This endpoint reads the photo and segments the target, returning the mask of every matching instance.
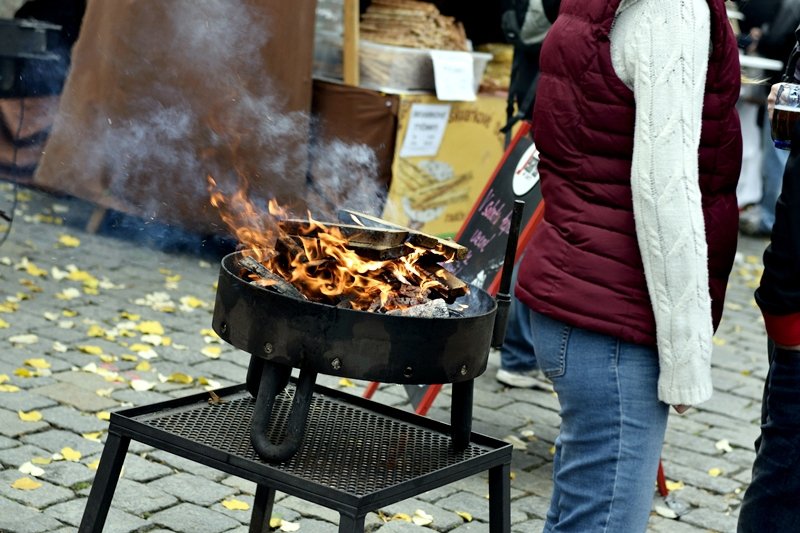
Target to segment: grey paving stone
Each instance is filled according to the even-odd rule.
[[[420,533],[420,531],[424,531],[426,530],[412,523],[400,520],[388,522],[377,529],[380,533]]]
[[[699,508],[694,510],[681,517],[681,521],[709,530],[725,532],[736,530],[737,522],[737,517],[727,513],[718,512],[706,509]]]
[[[48,458],[51,456],[51,452],[35,446],[22,444],[17,442],[17,447],[0,450],[0,463],[8,467],[15,469],[27,461],[31,461],[33,457]]]
[[[149,521],[153,523],[181,533],[195,533],[201,531],[208,533],[217,533],[238,527],[239,523],[231,518],[220,513],[189,503],[181,503],[181,504],[159,512],[149,517]]]
[[[147,526],[148,522],[140,518],[118,509],[112,504],[103,529],[103,533],[130,533],[138,531]],[[76,528],[79,526],[82,517],[85,509],[87,500],[84,498],[80,498],[52,506],[45,510],[46,514],[58,518],[64,522]]]
[[[19,442],[17,440],[9,438],[4,436],[0,436],[0,451],[5,449],[14,447],[19,446]]]
[[[49,532],[60,530],[63,523],[54,518],[29,507],[4,498],[0,498],[0,531],[7,533],[38,533]]]
[[[0,404],[5,409],[12,411],[16,411],[21,410],[25,411],[38,410],[57,405],[57,402],[49,398],[27,391],[21,391],[18,393],[0,393]]]
[[[27,422],[20,419],[17,411],[9,411],[5,409],[0,409],[0,434],[9,437],[18,437],[24,434],[32,433],[49,427],[47,423],[43,421],[31,422]]]
[[[489,516],[489,501],[487,498],[478,496],[468,492],[458,492],[443,499],[437,502],[437,506],[453,511],[467,511],[476,519],[481,521],[488,522]]]
[[[88,467],[84,464],[70,461],[55,461],[47,465],[39,465],[45,472],[41,477],[41,479],[60,486],[73,489],[78,488],[77,486],[84,485],[88,486],[94,478],[96,472]]]
[[[101,420],[94,414],[86,414],[68,406],[60,406],[42,410],[41,412],[46,422],[50,423],[51,426],[59,428],[79,434],[104,431],[108,429],[108,422]]]
[[[221,482],[226,485],[233,488],[242,493],[253,495],[255,494],[256,487],[256,483],[235,476],[231,476],[222,480]]]
[[[33,389],[33,392],[50,398],[62,404],[71,405],[81,411],[88,412],[96,412],[118,406],[117,402],[109,398],[105,398],[98,395],[94,392],[68,383],[57,383],[43,387]]]
[[[91,455],[102,451],[102,444],[86,439],[76,434],[62,430],[56,430],[54,429],[35,434],[22,436],[21,440],[25,443],[40,447],[53,453],[59,452],[65,447],[70,447],[85,456]]]
[[[174,472],[173,468],[133,453],[127,453],[123,466],[122,477],[131,481],[146,482],[173,474]]]
[[[172,506],[179,502],[177,498],[158,489],[150,484],[146,484],[140,483],[123,478],[119,480],[114,495],[113,503],[114,507],[138,516],[142,516],[146,513],[152,513]]]
[[[75,496],[72,491],[49,483],[41,479],[35,480],[43,485],[35,490],[21,490],[11,487],[12,483],[21,478],[30,477],[15,470],[7,470],[0,473],[0,495],[4,497],[34,508],[41,510],[51,505],[71,499]]]
[[[281,505],[285,507],[293,510],[303,516],[312,516],[317,517],[332,523],[338,523],[339,517],[339,513],[331,509],[290,495],[281,500]]]
[[[246,378],[246,369],[241,366],[225,360],[220,359],[216,360],[210,360],[191,366],[193,375],[202,375],[216,379],[217,377],[229,380],[238,383],[244,382]],[[241,356],[245,361],[249,361],[249,355],[242,353]]]
[[[209,506],[236,492],[235,489],[207,479],[200,476],[184,473],[173,474],[150,482],[150,486],[161,490],[178,498],[183,501],[205,506]]]

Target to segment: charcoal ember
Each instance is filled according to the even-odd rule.
[[[448,307],[445,301],[441,299],[435,299],[427,302],[402,309],[393,310],[386,313],[388,315],[411,317],[430,318],[445,318],[450,316]]]

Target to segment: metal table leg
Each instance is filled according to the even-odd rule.
[[[364,528],[365,516],[349,516],[344,514],[340,514],[340,520],[338,533],[364,533]]]
[[[489,469],[490,533],[510,533],[510,462],[502,465]]]
[[[106,519],[124,461],[127,450],[131,439],[115,433],[112,428],[108,435],[101,458],[79,528],[79,533],[101,533]]]
[[[271,517],[275,496],[275,490],[270,488],[266,485],[258,484],[255,495],[249,530],[249,533],[268,533],[270,530],[269,521]]]

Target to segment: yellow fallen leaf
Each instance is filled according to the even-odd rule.
[[[20,389],[17,386],[8,384],[2,384],[4,385],[0,385],[0,392],[5,392],[10,393],[19,392]]]
[[[100,354],[99,357],[102,362],[109,363],[117,361],[118,359],[117,357],[112,355],[106,354]]]
[[[205,328],[200,331],[201,335],[206,336],[219,338],[219,337],[216,332],[212,329],[208,328]]]
[[[720,451],[727,453],[729,453],[733,452],[733,448],[731,447],[730,442],[726,439],[721,439],[715,443],[715,448]]]
[[[549,449],[549,453],[552,455],[555,455],[556,451],[556,447],[555,446],[551,446]]]
[[[245,511],[250,509],[250,505],[246,502],[234,499],[223,500],[222,504],[226,509],[233,510],[240,510]]]
[[[352,381],[346,378],[341,378],[338,383],[340,387],[345,387],[347,388],[356,386]]]
[[[90,326],[87,332],[87,336],[92,337],[105,337],[106,333],[105,329],[96,324]]]
[[[219,358],[221,353],[221,348],[217,346],[207,346],[201,350],[201,353],[206,356],[213,359]]]
[[[0,329],[8,329],[10,326],[10,324],[6,321],[2,319],[0,319]]]
[[[272,516],[269,521],[269,525],[270,529],[277,529],[281,524],[282,520],[283,519],[278,516]]]
[[[681,480],[677,481],[666,480],[666,486],[669,491],[674,491],[683,489],[685,486],[684,482],[680,481]]]
[[[179,274],[173,274],[175,275],[170,275],[166,276],[165,281],[172,283],[176,283],[180,281],[183,277]]]
[[[185,296],[180,298],[180,303],[184,306],[193,309],[204,307],[206,307],[208,304],[202,300],[193,296]]]
[[[99,355],[103,353],[103,349],[101,347],[93,345],[79,345],[78,350],[84,353],[92,355]]]
[[[15,312],[18,308],[20,304],[13,302],[0,302],[0,313],[11,313]]]
[[[60,452],[64,459],[64,460],[68,461],[75,462],[79,461],[82,456],[81,452],[80,452],[69,447],[64,447]]]
[[[159,322],[155,321],[144,321],[137,325],[136,329],[142,333],[149,334],[162,335],[164,334],[164,330],[162,326]]]
[[[139,360],[139,359],[136,355],[128,354],[124,354],[120,356],[121,360],[129,362],[135,362]]]
[[[460,517],[466,522],[470,522],[473,520],[473,516],[470,513],[461,511],[456,511],[456,514]]]
[[[60,353],[65,353],[67,350],[67,346],[62,343],[58,341],[54,341],[52,347],[53,351]]]
[[[96,442],[101,442],[101,438],[103,434],[103,432],[90,432],[88,433],[84,433],[83,432],[82,437],[88,440]]]
[[[400,521],[411,522],[411,516],[405,513],[397,513],[390,518],[390,520],[395,521]]]
[[[58,243],[65,247],[77,247],[80,245],[80,241],[78,238],[65,234],[61,234],[58,239]]]
[[[28,477],[24,477],[18,479],[11,484],[11,487],[18,490],[34,490],[40,488],[42,484]]]
[[[130,346],[129,349],[134,352],[140,353],[141,352],[145,352],[151,350],[152,350],[152,346],[147,344],[135,343]]]
[[[101,389],[97,389],[95,392],[97,396],[103,397],[110,398],[114,390],[113,386],[112,388]]]
[[[139,371],[144,372],[151,370],[151,364],[147,361],[146,360],[140,362],[136,365],[135,370]]]
[[[108,421],[110,420],[110,412],[106,411],[100,411],[96,413],[96,417],[101,420]]]
[[[708,470],[708,474],[712,477],[716,477],[720,476],[723,472],[720,468],[712,468]]]
[[[30,370],[26,368],[18,368],[14,370],[14,375],[24,378],[30,378],[38,376],[38,372],[33,372]]]
[[[197,381],[199,385],[212,389],[217,388],[221,386],[220,382],[202,376],[197,378]]]
[[[170,382],[185,384],[189,384],[193,382],[193,378],[187,374],[181,373],[176,372],[167,377],[167,381]]]
[[[52,460],[51,458],[41,457],[33,457],[31,460],[32,464],[43,465],[51,464]]]
[[[72,318],[77,316],[78,312],[73,310],[67,309],[66,309],[62,311],[62,315],[68,318]]]
[[[51,364],[43,358],[34,358],[25,360],[23,364],[34,368],[41,369],[46,369],[51,368]]]
[[[19,418],[23,421],[30,422],[36,422],[42,420],[43,416],[40,412],[35,410],[26,412],[19,410],[18,413]]]
[[[98,469],[100,461],[99,458],[88,463],[87,466],[89,469],[97,471],[96,470]]]
[[[712,339],[713,344],[718,346],[722,346],[726,344],[727,342],[726,340],[716,336],[713,336]]]
[[[6,374],[0,374],[0,384],[2,384],[7,383],[10,379],[10,377]]]
[[[29,275],[37,277],[47,277],[47,271],[38,267],[33,263],[28,262],[24,269]]]

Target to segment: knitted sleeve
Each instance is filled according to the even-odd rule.
[[[707,400],[712,392],[710,363],[713,331],[708,280],[707,251],[699,185],[698,155],[710,37],[710,15],[706,0],[624,0],[618,11],[611,37],[613,65],[620,78],[634,91],[636,110],[631,182],[636,231],[655,319],[660,369],[658,396],[664,403],[693,405]]]

